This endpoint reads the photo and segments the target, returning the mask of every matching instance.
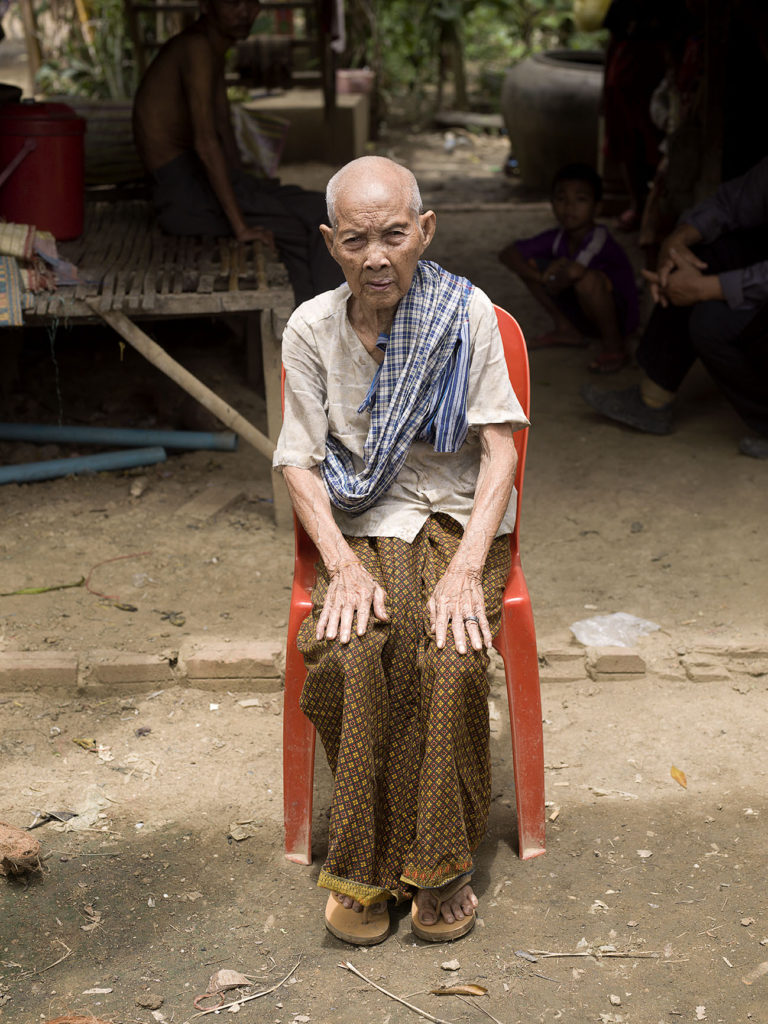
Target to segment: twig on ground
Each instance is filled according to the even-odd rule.
[[[467,999],[466,997],[460,996],[455,997],[468,1005],[469,1005],[478,1009],[497,1024],[502,1024],[502,1022],[500,1021],[476,1001]]]
[[[237,1005],[238,1007],[248,1002],[265,996],[275,991],[285,983],[295,972],[298,968],[301,962],[300,956],[295,965],[280,981],[270,988],[254,994],[243,996],[230,1002],[218,1006],[198,1013],[193,1015],[190,1020],[213,1013],[217,1013]]]
[[[386,990],[369,979],[364,975],[348,961],[339,962],[338,966],[353,973],[365,982],[392,999],[402,1004],[425,1019],[433,1022],[433,1024],[452,1024],[454,1023],[433,1016],[424,1010],[410,1003]]]
[[[72,954],[73,950],[69,947],[61,940],[57,939],[55,940],[67,950],[60,958],[42,969],[26,972],[24,976],[30,976],[42,973],[56,966]]]
[[[572,952],[555,952],[540,950],[528,950],[529,953],[538,957],[547,958],[592,957],[597,959],[606,958],[659,958],[662,954],[658,951],[651,951],[629,952],[592,950],[588,951]]]

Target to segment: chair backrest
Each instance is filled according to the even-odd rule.
[[[530,414],[530,383],[528,353],[522,330],[513,316],[499,306],[494,305],[504,350],[510,382],[526,416]],[[303,582],[309,589],[315,580],[306,578],[309,572],[314,578],[314,565],[318,557],[316,549],[297,517],[294,514],[295,532],[295,570],[298,577],[304,577]],[[516,549],[520,518],[528,432],[527,428],[515,432],[514,437],[518,458],[515,482],[517,490],[517,502],[515,527],[510,539],[512,550]],[[283,407],[284,399],[285,369],[281,369],[281,384]]]
[[[530,416],[530,382],[528,354],[522,330],[513,316],[499,306],[494,305],[504,350],[510,382],[526,416]],[[528,428],[514,432],[514,437],[518,458],[515,482],[517,490],[517,503],[514,536],[516,541],[519,528],[526,454],[528,437]]]

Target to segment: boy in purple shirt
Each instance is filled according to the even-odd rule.
[[[618,370],[630,360],[626,339],[638,326],[638,298],[633,269],[623,249],[602,225],[594,224],[602,194],[602,181],[594,168],[584,164],[568,164],[555,175],[552,188],[552,208],[559,226],[532,237],[514,242],[499,254],[499,260],[520,277],[532,294],[553,318],[554,329],[532,340],[529,349],[559,345],[585,346],[584,335],[597,335],[602,350],[588,366],[593,372],[608,373]]]

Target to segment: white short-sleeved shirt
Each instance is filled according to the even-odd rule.
[[[357,472],[363,469],[363,452],[370,425],[370,413],[358,413],[378,366],[350,325],[346,307],[352,292],[346,284],[301,304],[288,321],[282,340],[282,358],[285,369],[285,404],[284,421],[273,460],[274,467],[293,466],[312,469],[324,460],[329,431],[350,450]],[[467,405],[469,429],[465,443],[456,453],[438,453],[427,442],[414,442],[394,483],[372,509],[354,517],[332,506],[337,526],[347,536],[388,536],[412,542],[431,513],[445,512],[465,527],[472,510],[480,462],[479,427],[490,423],[510,423],[514,431],[529,425],[510,383],[494,308],[485,293],[475,287],[469,303],[471,357]],[[510,532],[514,527],[517,495],[514,490],[496,535]]]

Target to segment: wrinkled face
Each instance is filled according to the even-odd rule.
[[[209,21],[225,38],[234,41],[247,39],[254,21],[261,7],[259,0],[206,0],[201,5],[202,10]]]
[[[592,188],[585,182],[564,180],[557,183],[552,194],[552,206],[555,217],[562,227],[568,231],[577,231],[592,224],[597,211],[597,205]]]
[[[433,237],[435,228],[435,215],[432,211],[419,215],[409,207],[409,190],[401,181],[384,179],[351,184],[339,191],[334,210],[337,221],[335,230],[323,225],[321,229],[331,254],[341,267],[351,291],[364,310],[379,312],[393,311],[410,286],[417,263]]]

